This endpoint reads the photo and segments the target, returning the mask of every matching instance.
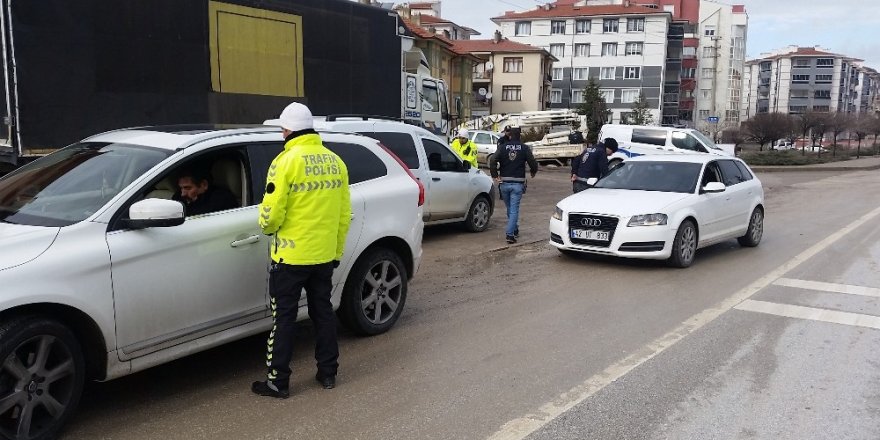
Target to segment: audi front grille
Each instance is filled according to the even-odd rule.
[[[568,219],[569,233],[569,238],[573,244],[608,248],[614,237],[614,233],[618,224],[619,219],[615,217],[602,216],[583,214],[577,214],[569,213]],[[609,241],[579,239],[571,237],[571,229],[585,229],[603,231],[609,231]]]

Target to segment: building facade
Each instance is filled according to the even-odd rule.
[[[661,120],[662,98],[667,51],[667,38],[672,14],[657,9],[630,4],[614,4],[610,2],[560,2],[544,5],[533,10],[519,13],[509,12],[492,20],[499,25],[502,36],[513,41],[543,48],[557,59],[551,71],[551,108],[576,108],[583,100],[583,91],[591,77],[598,83],[611,113],[609,122],[619,122],[627,117],[640,94],[645,94],[655,123]]]
[[[861,105],[861,100],[857,87],[860,82],[861,60],[838,54],[816,47],[790,47],[747,62],[744,78],[744,96],[740,119],[744,121],[758,113],[779,112],[793,114],[800,114],[807,111],[824,112],[842,112],[857,113]]]
[[[471,104],[471,113],[473,117],[494,114],[548,110],[550,105],[552,83],[550,76],[552,65],[557,59],[541,48],[527,45],[501,38],[500,33],[496,33],[495,38],[487,40],[461,40],[455,42],[455,50],[469,53],[483,60],[473,70],[473,100]]]
[[[714,133],[724,129],[738,127],[740,120],[740,110],[742,105],[743,76],[745,71],[746,39],[749,18],[743,5],[731,5],[708,0],[701,0],[700,5],[699,45],[697,51],[698,60],[695,98],[696,104],[694,121],[697,128],[707,132]]]

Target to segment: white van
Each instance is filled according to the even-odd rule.
[[[734,156],[733,150],[729,151],[718,146],[702,133],[695,129],[652,126],[646,126],[611,124],[604,124],[600,130],[599,139],[614,138],[618,143],[620,149],[609,158],[609,164],[613,165],[628,158],[644,155],[659,154],[690,153],[697,152],[730,156]]]

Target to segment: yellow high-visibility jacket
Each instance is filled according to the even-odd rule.
[[[274,159],[269,169],[264,197],[260,205],[259,224],[265,234],[274,236],[271,242],[271,257],[274,262],[295,265],[310,265],[321,264],[341,259],[351,219],[351,207],[347,167],[337,155],[324,147],[318,134],[305,134],[286,141],[283,152]]]
[[[478,168],[477,157],[477,146],[471,141],[469,140],[465,143],[463,145],[457,137],[451,144],[451,148],[464,160],[470,162],[473,168]]]

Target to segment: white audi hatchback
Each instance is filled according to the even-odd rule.
[[[667,260],[673,267],[689,267],[693,262],[697,249],[734,238],[743,246],[753,247],[758,245],[763,235],[764,197],[762,185],[745,163],[738,159],[714,155],[694,154],[688,155],[643,156],[628,159],[589,189],[568,197],[559,202],[550,221],[550,244],[564,253],[582,252],[623,257]]]
[[[27,165],[0,179],[0,437],[15,439],[53,439],[78,402],[85,379],[109,380],[271,328],[267,288],[268,240],[258,228],[258,211],[270,162],[284,147],[278,127],[177,126],[120,130],[91,137]],[[324,143],[348,164],[353,218],[340,267],[334,273],[332,302],[342,322],[359,334],[376,334],[388,330],[400,316],[406,299],[408,282],[418,269],[422,251],[424,189],[400,161],[372,138],[353,134],[321,133]],[[192,166],[210,170],[214,185],[230,191],[237,207],[185,217],[183,204],[172,200],[179,171]],[[304,294],[298,316],[306,318]]]

